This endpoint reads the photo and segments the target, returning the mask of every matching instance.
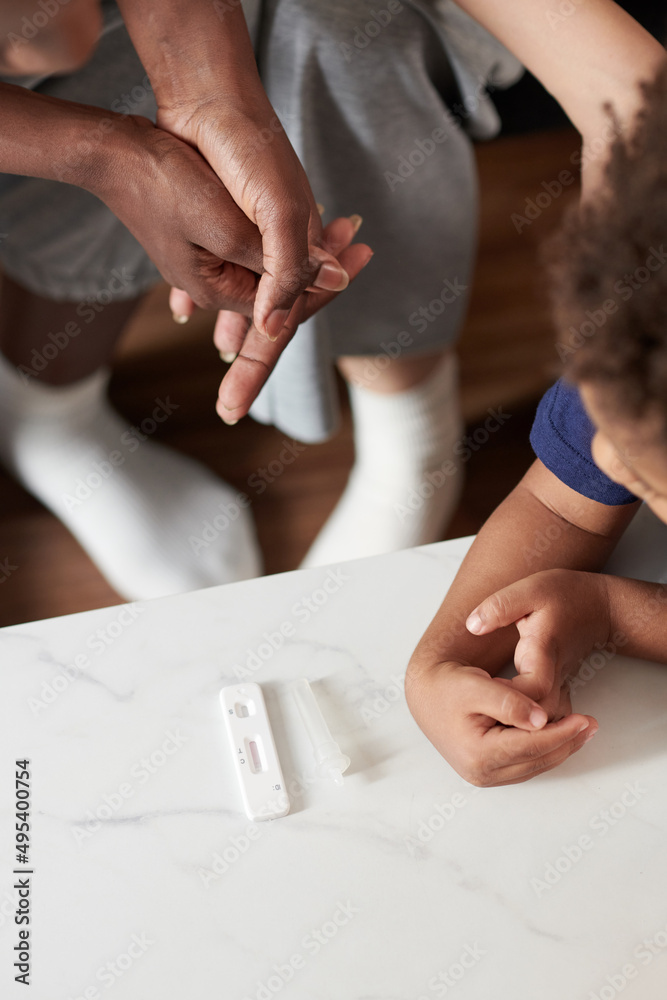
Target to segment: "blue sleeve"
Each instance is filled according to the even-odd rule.
[[[591,453],[591,443],[595,431],[582,403],[577,388],[561,379],[548,391],[540,402],[531,433],[531,444],[536,455],[549,470],[568,486],[583,496],[609,506],[626,505],[636,501],[637,497],[607,477],[594,463]]]

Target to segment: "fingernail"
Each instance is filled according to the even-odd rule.
[[[325,207],[321,203],[316,203],[316,205],[318,212],[320,216],[324,216],[323,215],[325,211]]]
[[[225,363],[230,364],[236,359],[238,353],[232,352],[223,352],[219,352],[221,358]]]
[[[175,322],[179,324],[184,324],[188,322],[190,318],[188,315],[182,314],[173,313],[172,315]]]
[[[349,284],[349,277],[342,267],[336,265],[328,261],[322,264],[313,284],[319,289],[338,292],[344,290]]]
[[[598,730],[596,729],[587,736],[584,742],[584,745],[588,742],[593,739],[596,734],[597,734]]]
[[[544,710],[536,708],[532,710],[529,717],[531,725],[537,728],[542,728],[547,721],[547,715]]]
[[[477,612],[473,612],[468,618],[466,622],[466,626],[469,631],[474,634],[478,634],[482,630],[483,624],[481,617]]]
[[[353,215],[348,218],[353,225],[355,236],[361,227],[363,222],[363,218],[357,214]]]
[[[269,316],[265,324],[265,329],[266,335],[270,341],[275,342],[283,329],[290,314],[291,310],[279,309],[275,309]]]
[[[589,722],[587,721],[583,723],[582,723],[578,730],[577,729],[577,734],[579,734],[589,727]]]
[[[216,407],[216,411],[221,420],[227,425],[232,426],[238,423],[238,418],[227,417],[226,413],[231,413],[231,409],[229,411],[219,399]]]

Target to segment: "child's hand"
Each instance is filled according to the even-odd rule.
[[[466,622],[468,630],[476,635],[488,634],[504,626],[515,624],[520,636],[513,659],[519,675],[511,681],[515,689],[541,702],[552,718],[552,706],[560,697],[560,691],[567,678],[578,670],[582,660],[597,646],[603,648],[609,641],[611,626],[606,577],[598,574],[556,569],[540,572],[519,581],[490,596],[471,613]]]
[[[406,678],[406,696],[412,714],[431,742],[463,778],[475,785],[486,787],[518,783],[557,766],[582,747],[597,730],[596,720],[587,716],[570,714],[556,722],[547,723],[547,712],[508,681],[492,677],[482,669],[455,663],[445,663],[422,670],[411,665]]]

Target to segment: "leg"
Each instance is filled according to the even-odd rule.
[[[250,517],[235,491],[193,460],[149,440],[179,403],[153,399],[140,426],[131,427],[110,406],[106,396],[107,364],[115,344],[139,300],[92,304],[58,303],[33,294],[12,281],[4,281],[0,307],[0,458],[10,471],[67,526],[118,592],[126,598],[147,598],[246,578],[259,574],[259,560]],[[85,316],[92,317],[86,329]]]
[[[108,363],[118,339],[140,302],[140,298],[91,304],[72,302],[57,302],[29,291],[8,277],[3,277],[0,289],[0,352],[28,379],[32,377],[51,385],[65,385],[89,376]]]
[[[391,361],[382,369],[377,368],[377,357],[363,357],[348,356],[338,358],[338,369],[349,384],[373,391],[381,395],[389,395],[409,390],[427,380],[440,358],[439,352],[424,356],[412,357]]]
[[[0,300],[0,459],[21,482],[64,522],[118,592],[128,598],[147,598],[246,578],[260,573],[260,559],[245,499],[196,462],[150,439],[172,412],[172,400],[152,400],[139,427],[132,427],[111,409],[106,396],[107,366],[114,346],[142,293],[154,285],[160,276],[137,241],[97,198],[74,186],[25,177],[0,175],[0,262],[7,279]],[[105,29],[90,60],[76,74],[51,76],[39,83],[41,92],[59,98],[124,109],[126,113],[155,116],[153,93],[117,10],[105,4]]]
[[[459,410],[456,358],[452,349],[438,355],[391,360],[384,356],[339,359],[339,368],[347,381],[354,423],[355,462],[344,493],[304,560],[303,566],[322,565],[439,541],[460,497],[463,474],[457,451],[463,428]]]
[[[441,33],[419,4],[408,2],[376,32],[371,0],[345,0],[329,10],[302,0],[266,0],[267,17],[260,48],[260,67],[269,95],[302,159],[316,197],[331,216],[355,212],[363,216],[363,238],[377,253],[362,277],[303,330],[270,388],[273,416],[282,428],[316,380],[301,389],[296,350],[329,350],[349,384],[355,435],[356,461],[344,496],[305,560],[309,566],[438,540],[457,501],[462,477],[454,452],[461,429],[457,392],[456,365],[452,350],[465,316],[476,240],[476,172],[471,143],[447,109],[458,98]],[[292,419],[289,432],[302,436]]]
[[[53,11],[26,6],[24,0],[4,0],[0,8],[0,37],[5,41],[0,47],[0,75],[39,75],[71,72],[82,66],[92,55],[102,27],[102,22],[99,0],[68,0],[67,6],[56,6]]]

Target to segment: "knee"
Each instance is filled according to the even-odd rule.
[[[102,29],[102,18],[99,0],[43,0],[30,15],[6,14],[13,19],[11,27],[7,23],[6,44],[0,60],[4,71],[7,75],[58,74],[71,73],[81,68],[92,56]]]

